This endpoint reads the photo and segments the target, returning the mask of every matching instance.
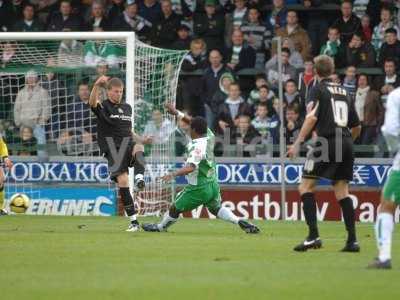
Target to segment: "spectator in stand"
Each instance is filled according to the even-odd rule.
[[[96,74],[91,76],[89,82],[93,83],[92,84],[96,82],[98,78],[99,78],[102,76],[110,76],[109,73],[109,68],[105,60],[99,60],[99,62],[96,67]],[[107,94],[107,90],[105,86],[101,86],[99,89],[99,91],[101,102],[107,99],[108,98]]]
[[[309,37],[307,33],[300,25],[298,21],[298,17],[296,11],[289,10],[287,14],[287,23],[285,27],[282,27],[276,30],[276,35],[282,37],[282,38],[286,37],[290,38],[293,42],[296,49],[302,56],[303,60],[311,55],[311,42]]]
[[[362,127],[361,133],[359,139],[360,144],[368,145],[372,144],[376,144],[379,130],[383,123],[384,115],[384,111],[379,92],[372,90],[369,84],[368,78],[366,74],[360,74],[358,78],[358,86],[355,99],[355,108],[359,117]]]
[[[102,1],[100,0],[95,0],[92,2],[91,9],[91,15],[88,21],[88,29],[89,31],[93,31],[95,27],[101,27],[105,31],[111,30],[111,24],[109,19],[107,18],[104,5]]]
[[[281,102],[279,98],[274,98],[273,101],[273,106],[274,112],[278,117],[280,114],[280,107],[282,106],[284,112],[286,110],[285,103],[286,102]]]
[[[306,9],[305,9],[303,13],[307,20],[307,25],[306,30],[310,38],[312,46],[311,48],[313,56],[317,56],[323,43],[325,42],[325,36],[327,35],[329,23],[328,22],[330,18],[329,12],[317,9],[325,2],[321,0],[303,0],[301,1]],[[305,19],[304,18],[299,19]]]
[[[367,15],[363,15],[361,19],[361,30],[364,37],[365,41],[370,42],[372,41],[372,33],[370,21],[370,17]]]
[[[278,115],[265,103],[260,102],[257,106],[255,116],[251,123],[254,128],[261,134],[262,139],[269,143],[275,144],[279,144],[279,124],[280,124]]]
[[[285,118],[286,140],[286,144],[288,145],[292,145],[295,141],[296,140],[301,128],[303,121],[300,114],[298,105],[294,104],[292,104],[287,106],[285,114]]]
[[[174,124],[167,118],[163,118],[163,114],[159,109],[155,109],[152,113],[152,117],[150,121],[146,124],[143,135],[146,137],[150,137],[152,141],[151,145],[163,145],[167,144],[168,140],[169,140],[171,135],[175,130]]]
[[[188,27],[191,23],[191,19],[193,15],[194,11],[196,7],[197,1],[185,0],[172,0],[172,7],[173,11],[183,18],[184,18],[183,24],[184,22]]]
[[[221,51],[224,49],[224,27],[225,25],[224,16],[216,12],[216,4],[215,0],[205,0],[205,13],[198,13],[194,15],[194,33],[196,37],[201,38],[206,42],[207,49],[211,50],[213,49],[217,49]]]
[[[89,102],[90,91],[88,83],[84,82],[80,82],[78,86],[78,93],[75,98],[73,102],[67,105],[67,127],[69,130],[76,131],[75,135],[84,131],[88,132],[92,134],[95,133],[94,130],[96,127],[96,119],[92,115],[90,107],[88,102]]]
[[[249,94],[248,100],[247,100],[250,105],[257,105],[260,101],[260,88],[265,86],[267,90],[266,95],[266,99],[271,99],[276,96],[275,95],[273,91],[269,90],[267,81],[264,74],[260,74],[255,76],[255,89],[251,90]]]
[[[282,51],[282,78],[283,82],[285,82],[290,79],[296,79],[297,77],[297,72],[296,68],[289,63],[290,54],[290,50],[287,48],[283,48]],[[272,88],[277,90],[278,86],[279,73],[278,70],[278,63],[276,63],[275,66],[268,67],[266,68],[266,72],[268,79],[269,84]]]
[[[363,16],[367,15],[367,10],[368,2],[371,0],[354,0],[353,3],[353,12],[357,17],[361,19]]]
[[[345,72],[345,76],[343,80],[343,86],[347,91],[352,99],[354,100],[355,95],[357,86],[357,82],[356,73],[357,71],[355,66],[351,65],[347,67]]]
[[[25,6],[25,5],[29,3],[28,0],[11,0],[16,19],[21,19],[23,16],[23,9]]]
[[[158,21],[153,23],[151,38],[152,44],[158,47],[165,48],[172,48],[172,44],[177,40],[177,30],[181,23],[181,16],[177,15],[172,9],[171,0],[161,0],[161,8],[162,12],[161,16]]]
[[[268,109],[269,115],[271,118],[274,112],[274,106],[273,108],[274,100],[276,99],[274,94],[270,91],[267,85],[263,85],[258,89],[259,91],[259,97],[258,101],[254,104],[252,106],[253,111],[255,111],[257,106],[257,105],[262,103],[267,105]]]
[[[395,60],[395,61],[397,68],[399,68],[400,60],[400,42],[397,37],[397,33],[395,29],[394,28],[390,28],[386,30],[385,38],[385,42],[381,47],[378,61],[380,66],[383,66],[384,61],[390,58]]]
[[[243,157],[254,157],[258,150],[254,147],[258,144],[261,144],[262,139],[260,134],[251,124],[251,119],[248,115],[244,114],[245,115],[240,115],[237,119],[237,127],[236,131],[233,136],[233,140],[232,142],[238,146],[237,150],[237,154]],[[249,147],[251,144],[254,148]]]
[[[269,57],[269,53],[271,45],[272,39],[272,33],[265,25],[260,22],[260,13],[257,8],[253,7],[249,8],[248,15],[247,19],[243,23],[240,28],[244,35],[245,40],[256,52],[256,62],[255,67],[259,69],[263,69],[266,61],[266,57]]]
[[[372,45],[369,43],[364,41],[363,37],[361,33],[355,33],[352,38],[346,49],[346,57],[347,65],[353,65],[360,68],[367,68],[374,67],[376,63],[376,59],[375,52]]]
[[[156,0],[143,0],[139,2],[138,1],[139,14],[141,17],[148,21],[153,25],[158,22],[161,18],[162,14],[161,7],[160,3]],[[138,0],[134,0],[132,1],[136,1]]]
[[[341,16],[333,23],[332,27],[338,28],[341,35],[341,41],[346,45],[349,43],[353,35],[361,30],[361,24],[360,20],[357,16],[352,13],[352,2],[349,0],[344,0],[341,5]]]
[[[64,28],[68,28],[74,31],[78,31],[83,28],[83,24],[82,20],[79,16],[72,14],[72,6],[70,0],[61,0],[59,8],[59,12],[54,13],[51,17],[50,21],[47,28],[47,31],[56,31],[58,32],[63,31]]]
[[[285,82],[284,89],[283,101],[285,102],[285,106],[295,104],[299,106],[300,106],[301,101],[299,93],[297,89],[297,86],[295,81],[291,79],[290,79]]]
[[[250,118],[252,115],[252,110],[250,105],[246,103],[240,95],[240,87],[238,83],[232,83],[229,87],[228,96],[225,100],[223,104],[220,105],[219,110],[217,121],[218,121],[216,130],[222,135],[225,131],[229,129],[230,136],[235,132],[237,125],[237,120],[238,116],[243,115],[248,115]]]
[[[305,109],[312,87],[314,87],[318,82],[314,75],[314,67],[313,60],[308,58],[305,62],[304,67],[304,72],[299,73],[298,83],[298,87],[300,98],[300,106],[301,110],[299,112],[302,118],[304,118],[306,113]]]
[[[192,40],[190,36],[190,29],[187,25],[181,24],[177,29],[177,39],[172,45],[172,49],[181,50],[185,50],[190,49],[190,45]]]
[[[342,82],[339,75],[337,73],[333,73],[330,77],[330,80],[334,83],[341,85],[342,83]]]
[[[226,54],[227,66],[236,72],[242,69],[247,68],[254,68],[256,59],[256,54],[254,49],[247,44],[244,40],[243,34],[239,29],[235,29],[232,34],[232,47],[227,50]]]
[[[25,79],[25,85],[18,93],[14,105],[14,122],[17,127],[26,126],[33,128],[35,136],[40,146],[46,144],[46,140],[45,127],[44,127],[50,118],[51,110],[51,100],[48,91],[41,87],[38,80],[38,75],[35,71],[31,70],[27,72]]]
[[[20,129],[20,145],[18,145],[17,155],[22,156],[36,156],[37,154],[37,140],[33,135],[33,129],[30,127],[26,126],[22,126]]]
[[[107,13],[106,14],[108,17],[109,21],[111,25],[114,24],[114,23],[124,11],[125,9],[125,1],[123,0],[111,0],[111,1],[107,9]]]
[[[183,157],[186,152],[186,148],[190,141],[191,141],[190,132],[190,124],[186,122],[181,119],[177,119],[177,127],[174,133],[175,135],[175,155],[178,157]],[[187,111],[186,113],[185,111],[185,115],[188,115]]]
[[[1,47],[2,52],[1,53],[1,68],[4,68],[9,65],[13,65],[19,61],[17,55],[16,56],[17,47],[18,47],[16,43],[10,41],[6,41]]]
[[[303,68],[304,64],[303,58],[302,57],[300,53],[295,49],[293,41],[289,38],[284,38],[282,41],[282,48],[288,48],[290,51],[290,56],[289,61],[290,65],[291,65],[297,69],[299,69]],[[272,54],[273,54],[271,58],[266,64],[266,68],[269,68],[274,66],[278,63],[277,60],[277,47],[273,45],[272,50]]]
[[[46,67],[46,73],[41,77],[39,81],[42,88],[48,91],[50,97],[51,103],[51,115],[50,119],[47,123],[45,128],[48,136],[51,140],[57,138],[61,130],[66,128],[66,109],[68,100],[70,100],[67,95],[74,95],[76,87],[72,80],[60,80],[58,74],[56,73],[54,68],[57,67],[57,61],[53,58],[49,56]]]
[[[381,100],[385,106],[388,94],[396,88],[400,86],[400,78],[396,73],[396,62],[393,58],[389,58],[385,60],[384,65],[384,75],[383,75],[376,77],[375,82],[375,89],[381,93]]]
[[[229,13],[225,15],[225,44],[228,48],[232,46],[232,42],[230,38],[232,36],[234,29],[240,28],[245,22],[248,18],[248,13],[249,13],[248,9],[246,5],[247,0],[234,0],[234,5],[235,7],[232,13]]]
[[[84,45],[84,63],[88,66],[93,66],[91,67],[97,66],[101,63],[106,64],[111,67],[118,67],[121,60],[121,56],[123,55],[122,49],[113,43],[109,41],[105,40],[87,40]],[[94,31],[103,32],[102,28],[98,27]]]
[[[204,116],[205,112],[202,92],[203,92],[204,77],[193,76],[189,76],[181,80],[182,88],[182,108],[188,111],[191,116]],[[198,70],[204,70],[207,66],[206,43],[201,39],[196,39],[191,42],[190,51],[184,58],[182,64],[182,71],[191,72]],[[213,52],[213,60],[216,55],[220,56],[219,52]],[[206,97],[212,97],[211,91]],[[218,66],[215,62],[214,66]],[[209,79],[211,80],[212,74]],[[218,67],[215,68],[218,70]]]
[[[88,156],[93,155],[94,150],[93,147],[93,138],[91,134],[85,131],[80,133],[76,135],[75,131],[63,130],[57,140],[57,147],[60,152],[65,155],[70,156]]]
[[[287,14],[287,9],[284,0],[273,0],[273,5],[271,13],[266,16],[265,23],[268,27],[269,28],[274,32],[278,29],[286,26]]]
[[[372,44],[377,54],[379,54],[382,45],[385,41],[386,35],[386,31],[391,28],[395,29],[397,33],[400,33],[398,26],[392,21],[392,14],[391,10],[387,7],[386,6],[381,9],[381,13],[380,18],[381,22],[376,26],[374,28],[372,38]]]
[[[150,32],[152,25],[149,21],[138,15],[138,7],[137,3],[133,0],[128,0],[125,6],[125,10],[118,17],[114,18],[113,24],[112,26],[113,30],[118,31],[132,31],[136,32],[140,40],[146,41]]]
[[[219,108],[224,102],[228,96],[228,93],[230,85],[236,81],[231,73],[225,73],[221,75],[219,87],[218,91],[213,95],[210,105],[211,110],[214,116],[217,116]]]
[[[37,19],[35,17],[35,10],[33,5],[29,3],[28,3],[24,6],[23,13],[23,17],[21,20],[17,21],[13,27],[13,31],[20,32],[39,32],[43,31],[44,27],[42,23]]]
[[[80,41],[68,39],[68,40],[62,40],[58,49],[57,60],[57,65],[59,66],[68,67],[66,66],[72,67],[76,67],[81,65],[83,57],[83,46],[81,42]],[[64,28],[64,32],[70,31],[66,29],[68,28]]]
[[[12,5],[11,1],[8,1],[2,0],[0,4],[0,32],[4,32],[11,31],[17,19],[14,9],[13,5]]]
[[[346,51],[345,49],[346,45],[343,44],[340,39],[340,33],[338,28],[334,27],[330,27],[328,31],[328,41],[321,47],[320,54],[324,54],[329,56],[333,58],[335,62],[335,66],[338,67],[343,67],[345,64]]]
[[[48,22],[50,18],[50,14],[54,13],[58,8],[59,4],[59,0],[45,0],[47,1],[41,0],[29,0],[29,4],[30,3],[35,6],[35,11],[39,21],[43,24],[49,25],[48,24]],[[47,26],[44,27],[47,28]]]
[[[380,20],[380,14],[382,7],[387,6],[392,10],[394,10],[394,2],[398,0],[371,0],[368,2],[366,14],[370,16],[372,26],[374,27],[379,24]]]

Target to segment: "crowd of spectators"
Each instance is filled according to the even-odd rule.
[[[295,139],[306,115],[309,91],[316,83],[313,71],[313,57],[322,53],[332,57],[339,72],[332,76],[332,80],[344,85],[353,99],[362,123],[362,133],[357,144],[375,144],[379,142],[387,94],[400,85],[398,74],[400,66],[400,0],[390,0],[197,0],[0,0],[0,31],[36,32],[41,31],[134,31],[142,41],[158,47],[189,51],[182,64],[182,71],[188,73],[198,71],[201,75],[180,76],[177,105],[194,116],[205,116],[209,125],[220,136],[228,135],[230,144],[239,146],[254,144],[276,145],[280,143],[279,128],[282,122],[286,129],[285,141],[288,145]],[[54,114],[51,108],[52,93],[71,87],[54,88],[50,85],[57,84],[57,74],[49,74],[39,82],[37,74],[32,72],[25,75],[25,84],[13,100],[14,120],[13,126],[20,128],[21,141],[30,144],[46,144],[45,129]],[[97,68],[97,75],[119,64],[119,48],[112,44],[95,41],[65,41],[59,43],[57,61],[48,64],[64,65],[83,64]],[[81,138],[89,145],[96,137],[83,120],[91,119],[87,101],[91,80],[74,87],[77,97],[66,105],[63,112],[66,128],[58,138],[61,145],[75,134],[68,128],[85,128]],[[15,59],[16,45],[6,41],[1,46],[0,68],[5,68]],[[155,110],[145,132],[159,132],[160,127],[170,131],[171,125],[160,119],[161,112]],[[279,79],[278,60],[282,60],[283,103],[277,100]],[[363,72],[369,68],[381,68],[381,75],[369,76]],[[277,52],[277,41],[274,37],[281,37],[282,49],[281,58]],[[243,69],[252,69],[255,76],[240,76]],[[284,120],[278,118],[281,104],[284,110]],[[181,123],[176,135],[186,132]],[[156,136],[155,141],[161,143],[165,136]],[[330,10],[324,9],[325,4],[332,4]],[[36,153],[25,149],[22,153]],[[253,155],[245,150],[244,156]],[[1,130],[6,122],[0,122]],[[34,106],[34,110],[26,109]]]

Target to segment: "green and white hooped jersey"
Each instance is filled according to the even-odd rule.
[[[215,137],[212,131],[209,128],[205,137],[199,138],[191,141],[187,146],[188,157],[185,164],[191,164],[196,167],[195,171],[194,171],[186,176],[188,181],[189,185],[195,185],[197,186],[217,180],[216,171],[216,166],[214,158],[214,153]]]

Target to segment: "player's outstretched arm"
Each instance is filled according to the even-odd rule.
[[[195,165],[191,164],[188,164],[183,167],[173,172],[167,174],[161,177],[160,179],[166,182],[170,181],[174,178],[176,177],[183,176],[187,175],[191,173],[196,169]]]
[[[93,88],[90,95],[89,102],[90,107],[94,107],[93,108],[97,107],[97,104],[100,103],[100,96],[99,91],[100,87],[104,86],[108,80],[110,78],[106,76],[102,76],[98,78],[94,84]]]
[[[169,103],[167,103],[166,102],[165,107],[168,113],[175,116],[185,122],[189,124],[191,123],[191,117],[176,109],[173,104]]]

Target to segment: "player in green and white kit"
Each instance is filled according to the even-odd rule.
[[[400,88],[397,88],[389,94],[386,107],[385,120],[384,124],[382,127],[382,132],[386,140],[389,149],[392,153],[396,153],[391,171],[384,186],[381,197],[381,201],[375,226],[375,233],[379,252],[377,257],[367,268],[382,269],[391,269],[391,253],[392,235],[394,228],[394,214],[397,206],[400,205]]]
[[[191,118],[178,111],[171,105],[167,105],[167,109],[171,113],[191,125],[190,133],[192,140],[187,147],[188,153],[188,157],[184,167],[172,173],[165,175],[161,179],[165,181],[169,181],[178,176],[187,176],[188,184],[182,191],[178,193],[169,211],[164,216],[162,220],[159,224],[143,224],[142,227],[145,231],[166,231],[168,227],[175,223],[181,213],[192,210],[201,205],[206,206],[211,213],[223,220],[237,224],[247,233],[260,233],[258,227],[246,221],[241,220],[225,207],[221,206],[221,196],[216,174],[216,166],[214,158],[214,150],[215,138],[213,133],[208,127],[205,119],[201,117]]]

